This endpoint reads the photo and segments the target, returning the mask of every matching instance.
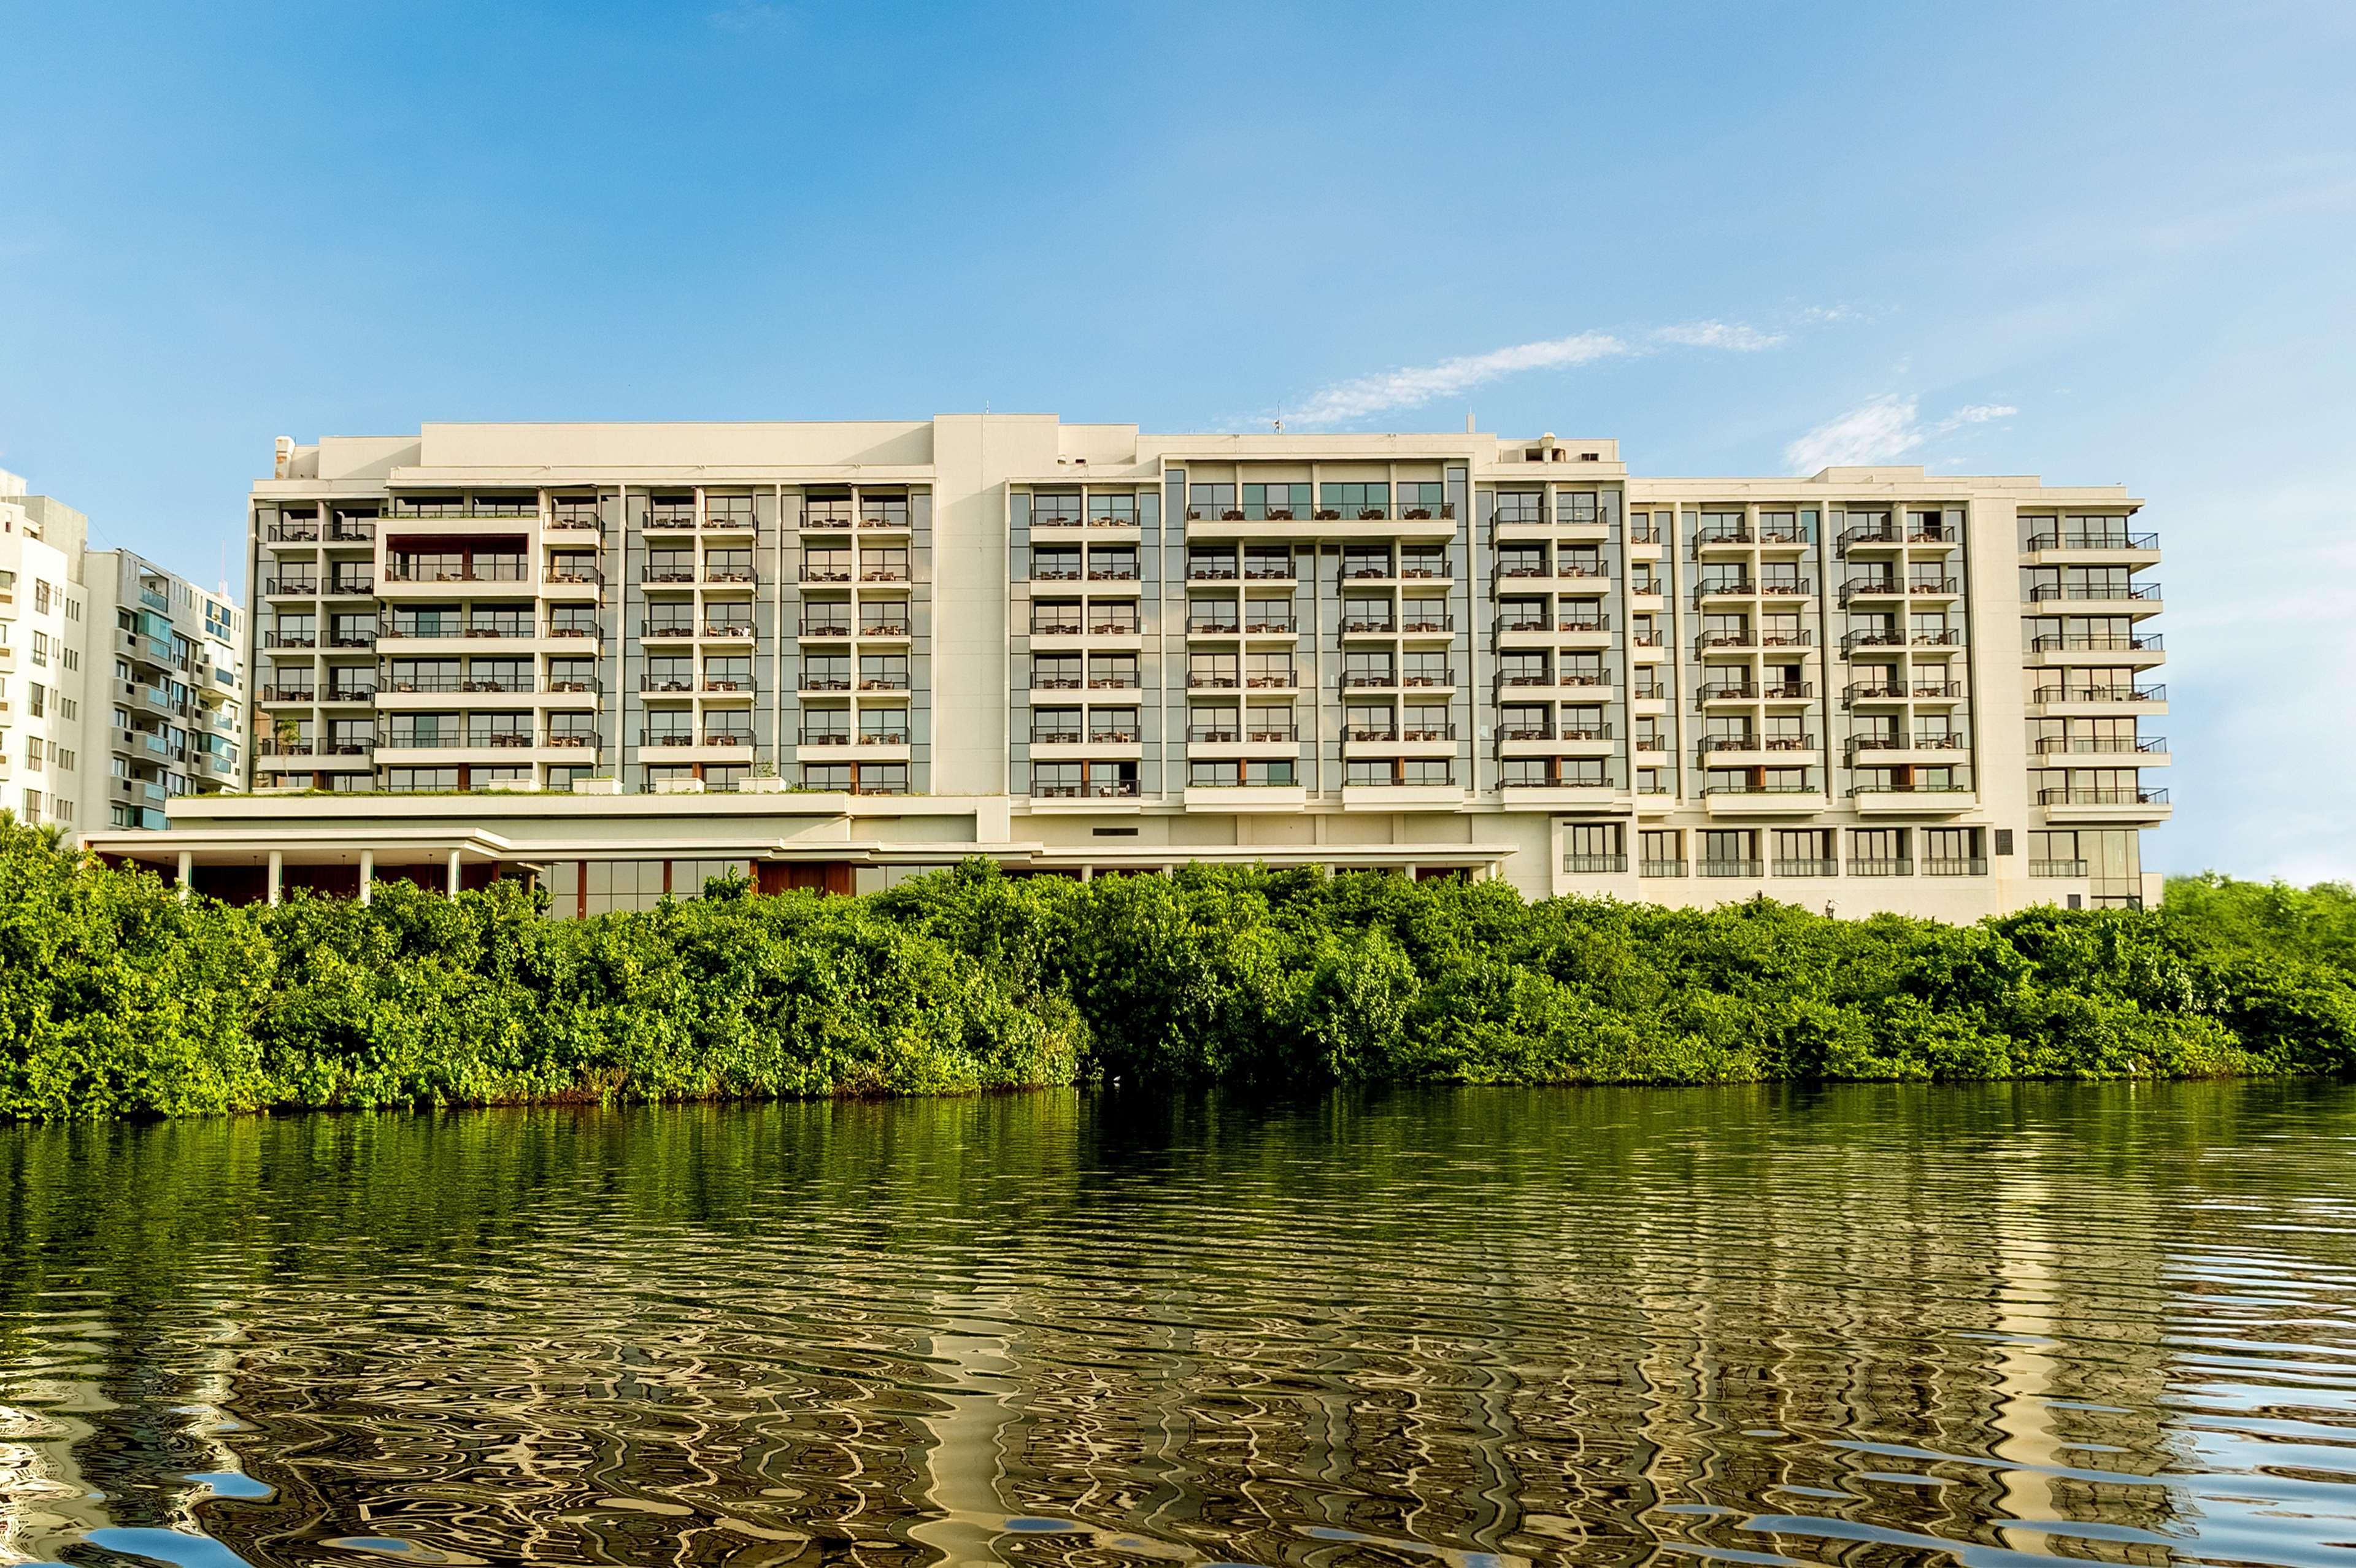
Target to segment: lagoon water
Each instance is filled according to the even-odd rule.
[[[1063,1094],[898,1104],[506,1112],[0,1131],[0,1563],[832,1564],[1918,1563],[2356,1563],[2356,1087],[2312,1083],[1699,1091],[1422,1091],[1281,1103]]]

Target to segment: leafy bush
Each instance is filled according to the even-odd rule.
[[[389,881],[369,906],[295,893],[275,909],[179,899],[153,875],[106,868],[0,816],[0,1117],[164,1115],[295,1108],[966,1093],[1099,1081],[1312,1086],[1342,1083],[1693,1083],[2343,1072],[2356,1065],[2356,902],[2344,889],[2257,888],[2212,877],[2177,883],[2158,912],[2032,910],[1962,927],[1890,916],[1838,922],[1765,901],[1703,912],[1573,898],[1528,904],[1506,886],[1200,866],[1162,876],[1014,880],[980,861],[863,898],[757,897],[741,877],[713,879],[701,900],[564,922],[515,883],[449,899]]]

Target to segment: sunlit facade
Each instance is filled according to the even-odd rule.
[[[694,891],[712,869],[744,869],[765,887],[867,888],[978,853],[1019,871],[1090,876],[1213,859],[1505,878],[1524,891],[1708,903],[1763,894],[1855,914],[1886,909],[1963,918],[2035,902],[2125,904],[2145,896],[2137,834],[2169,815],[2160,773],[2157,549],[2126,492],[1893,467],[1828,469],[1807,478],[1679,479],[1630,474],[1616,443],[1449,433],[1163,435],[1041,416],[959,415],[901,423],[426,426],[415,436],[284,443],[250,511],[254,710],[249,795],[180,803],[147,859],[248,897],[297,884],[350,892],[383,874],[448,883],[531,873],[573,913]]]

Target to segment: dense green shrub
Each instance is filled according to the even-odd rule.
[[[450,900],[399,883],[381,884],[370,907],[297,894],[274,909],[180,900],[154,876],[104,868],[0,816],[0,1117],[164,1115],[305,1107],[438,1106],[537,1100],[654,1100],[974,1092],[1064,1083],[1677,1083],[2340,1072],[2356,1066],[2356,902],[2344,889],[2264,889],[2212,878],[2176,883],[2161,911],[2069,912],[2045,907],[1964,927],[1890,916],[1838,922],[1765,901],[1704,912],[1574,898],[1528,904],[1505,886],[1197,866],[1166,876],[1012,880],[980,861],[864,898],[756,897],[741,877],[652,911],[561,923],[514,883]]]

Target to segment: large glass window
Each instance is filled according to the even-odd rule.
[[[1278,484],[1247,484],[1242,488],[1243,501],[1242,509],[1247,518],[1287,520],[1307,517],[1311,509],[1311,485],[1305,482]]]
[[[1345,519],[1374,520],[1387,517],[1390,510],[1390,487],[1387,483],[1327,483],[1321,487],[1320,514]]]

